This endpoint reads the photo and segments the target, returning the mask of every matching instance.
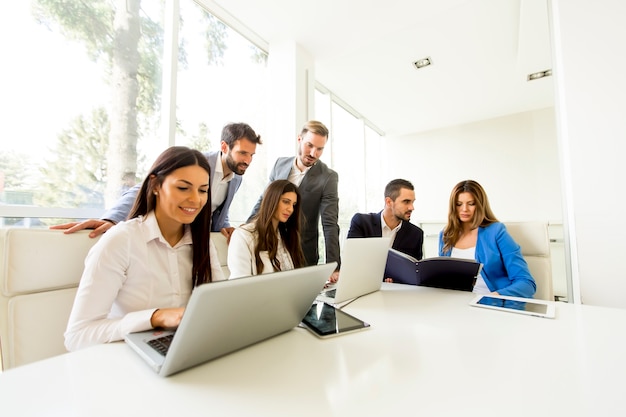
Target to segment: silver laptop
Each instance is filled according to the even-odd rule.
[[[287,331],[297,326],[308,311],[325,283],[336,267],[336,262],[327,264],[200,285],[193,291],[178,329],[174,331],[153,330],[128,334],[124,339],[160,376],[167,376],[232,352]]]
[[[336,284],[330,286],[317,297],[317,301],[322,301],[337,307],[341,307],[357,297],[380,290],[382,284],[384,272],[390,244],[390,238],[377,237],[373,238],[356,238],[346,239],[343,245],[341,256],[342,261],[339,280]]]

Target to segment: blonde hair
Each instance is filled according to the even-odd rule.
[[[315,134],[328,138],[329,134],[329,130],[324,124],[316,120],[312,120],[305,123],[299,136],[303,136],[309,131]]]

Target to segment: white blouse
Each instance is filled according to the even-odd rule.
[[[122,340],[127,333],[152,329],[150,321],[154,311],[159,308],[184,307],[188,302],[192,289],[191,274],[193,261],[191,232],[187,225],[182,239],[173,248],[162,236],[155,215],[151,212],[145,216],[136,218],[120,223],[105,233],[89,252],[85,260],[85,268],[78,289],[65,334],[65,346],[70,351],[97,344]],[[210,240],[211,275],[213,281],[225,280],[215,247]]]
[[[227,261],[230,274],[229,279],[258,275],[254,253],[258,238],[258,234],[256,230],[256,224],[253,222],[241,226],[235,229],[231,237],[228,249],[228,257]],[[282,240],[279,233],[278,238],[277,258],[280,263],[282,271],[290,270],[294,269],[293,261]],[[275,272],[267,251],[261,251],[259,254],[264,267],[263,274],[268,273]]]
[[[455,247],[452,248],[451,257],[466,259],[470,259],[475,260],[475,247],[460,249]],[[491,293],[484,280],[480,272],[477,277],[476,282],[473,289],[473,292],[479,294],[487,294]]]

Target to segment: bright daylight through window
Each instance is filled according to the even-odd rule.
[[[0,109],[4,116],[4,139],[0,148],[0,225],[44,226],[73,219],[98,217],[129,187],[141,181],[148,166],[161,151],[172,144],[185,145],[204,151],[218,148],[222,127],[231,122],[246,122],[267,142],[268,98],[268,54],[193,1],[103,0],[33,0],[7,3],[0,19],[6,46],[5,56],[15,57],[11,65],[3,65],[0,74]],[[353,212],[379,209],[382,193],[380,136],[358,115],[321,85],[315,92],[315,117],[330,128],[330,139],[322,159],[340,174],[340,225],[344,235]],[[267,182],[268,168],[274,161],[266,161],[266,146],[260,146],[230,209],[230,221],[236,225],[245,221]],[[284,155],[290,155],[293,149],[286,149]]]
[[[124,189],[142,180],[145,171],[156,155],[170,144],[164,134],[163,105],[175,106],[176,114],[174,142],[206,150],[218,147],[221,129],[227,122],[247,122],[258,132],[263,132],[265,97],[263,88],[267,55],[190,0],[180,0],[177,58],[178,67],[176,101],[166,104],[161,98],[171,93],[162,89],[163,63],[168,57],[163,54],[166,37],[167,2],[132,0],[123,1],[34,0],[7,3],[1,19],[8,56],[20,57],[2,68],[0,108],[5,117],[3,145],[0,149],[0,207],[40,208],[36,218],[15,217],[0,213],[0,225],[45,225],[59,221],[46,213],[46,208],[90,209],[88,217],[114,203]]]

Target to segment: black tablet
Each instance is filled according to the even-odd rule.
[[[319,302],[314,304],[303,319],[302,323],[305,328],[309,329],[312,333],[321,338],[325,338],[344,334],[369,328],[369,324],[349,314],[326,303]]]

